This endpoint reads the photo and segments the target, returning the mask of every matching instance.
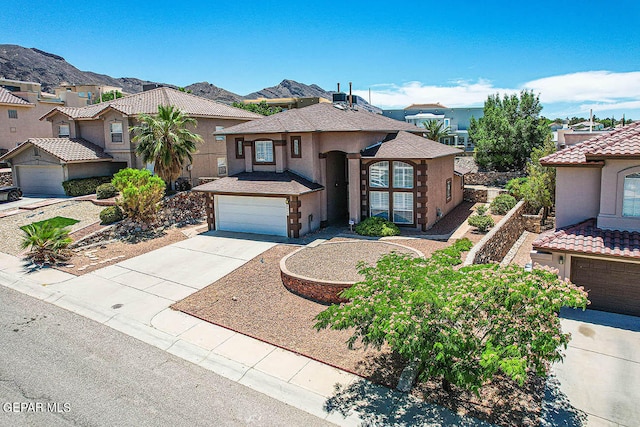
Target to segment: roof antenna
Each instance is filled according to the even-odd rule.
[[[352,82],[349,82],[349,108],[352,108],[353,104],[352,99]]]
[[[338,81],[337,86],[337,91],[339,94],[340,90],[340,84]]]

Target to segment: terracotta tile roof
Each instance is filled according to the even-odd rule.
[[[32,104],[14,95],[9,91],[2,87],[0,87],[0,104],[6,104],[26,106],[32,106]]]
[[[112,161],[112,156],[103,152],[102,148],[83,139],[77,138],[30,138],[1,157],[0,160],[10,158],[27,148],[30,144],[38,147],[42,150],[58,158],[64,162],[70,163],[75,162],[100,161]]]
[[[367,148],[362,151],[362,157],[371,158],[380,158],[389,159],[394,158],[403,159],[429,159],[459,154],[463,151],[411,133],[401,131],[396,134],[388,135],[386,139],[375,145]]]
[[[581,223],[542,234],[539,239],[533,242],[533,248],[561,252],[567,252],[640,259],[640,232],[608,230],[597,228],[595,219],[590,219]]]
[[[541,164],[550,166],[561,165],[581,165],[602,164],[601,160],[604,158],[619,157],[640,157],[640,122],[636,122],[629,125],[611,132],[599,134],[585,141],[552,154],[541,159]]]
[[[256,120],[229,127],[215,133],[220,135],[239,134],[247,134],[307,132],[348,131],[363,131],[396,132],[402,130],[419,133],[425,132],[414,125],[386,117],[360,109],[338,108],[331,103],[320,103],[298,109],[292,109]]]
[[[287,171],[282,173],[268,172],[245,172],[213,181],[193,188],[194,191],[210,192],[222,194],[246,194],[291,195],[299,195],[320,190],[325,188],[319,184],[314,183],[291,172]]]
[[[130,95],[110,101],[79,108],[61,107],[54,109],[42,118],[46,117],[57,111],[61,112],[74,119],[94,118],[106,111],[112,109],[129,116],[141,114],[156,114],[160,105],[173,105],[183,111],[186,115],[194,117],[209,117],[252,120],[265,117],[242,109],[229,106],[218,102],[166,87],[162,87],[151,90]]]

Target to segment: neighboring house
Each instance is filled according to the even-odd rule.
[[[412,125],[341,104],[321,103],[299,109],[294,109],[225,129],[215,134],[226,135],[230,176],[199,186],[195,190],[207,193],[207,212],[209,229],[214,229],[298,237],[315,230],[327,223],[347,224],[350,219],[356,224],[362,219],[371,216],[387,218],[400,225],[424,231],[461,202],[463,193],[463,177],[454,172],[454,158],[461,151],[422,137],[422,130]]]
[[[287,98],[268,98],[246,99],[242,101],[245,104],[257,104],[264,102],[271,107],[279,107],[285,111],[291,109],[304,107],[320,103],[330,103],[331,101],[325,98],[319,97],[289,97]]]
[[[536,263],[558,268],[560,277],[569,279],[589,291],[590,308],[640,316],[640,123],[634,123],[618,130],[597,136],[543,158],[540,164],[556,167],[556,231],[543,234],[533,244],[532,260]]]
[[[59,98],[64,100],[68,96],[71,94],[75,94],[79,98],[83,100],[83,105],[89,105],[100,102],[101,96],[106,93],[113,92],[119,92],[124,95],[122,87],[94,84],[72,84],[62,83],[60,86],[54,89],[55,95]]]
[[[413,124],[424,129],[424,123],[430,121],[437,121],[443,124],[443,128],[449,127],[450,131],[448,136],[441,138],[440,142],[444,144],[449,145],[464,147],[465,151],[473,151],[474,147],[473,142],[470,140],[468,131],[472,117],[478,119],[484,115],[484,107],[455,108],[448,108],[438,103],[433,104],[413,104],[401,110],[383,110],[383,115],[398,120]]]
[[[53,95],[41,92],[41,87],[39,83],[0,79],[0,155],[12,149],[29,138],[36,137],[51,137],[51,127],[48,123],[40,121],[40,117],[55,107],[68,105],[73,106],[80,105],[75,97],[71,96],[67,102],[57,98]]]
[[[597,131],[602,130],[604,129],[604,125],[602,123],[590,121],[582,121],[569,126],[572,129],[578,131]]]
[[[49,121],[49,135],[67,142],[63,143],[70,152],[79,149],[79,144],[89,143],[108,155],[116,165],[116,169],[124,167],[144,168],[148,166],[136,155],[130,128],[138,124],[138,116],[143,113],[156,115],[159,105],[173,105],[197,120],[198,124],[194,131],[203,137],[204,143],[200,144],[191,164],[184,166],[182,176],[197,184],[199,178],[214,178],[227,175],[227,157],[225,139],[221,136],[214,136],[214,132],[236,124],[264,117],[250,112],[166,87],[162,87],[111,101],[78,108],[56,107],[41,118]],[[82,174],[70,173],[60,162],[36,156],[32,151],[19,147],[0,158],[0,161],[11,161],[14,183],[22,188],[25,193],[64,194],[60,180],[105,175],[103,168],[99,168],[91,161],[87,161]],[[36,187],[30,186],[34,181],[28,174],[38,174],[42,183]]]

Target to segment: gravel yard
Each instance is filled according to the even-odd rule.
[[[0,251],[12,255],[18,255],[23,251],[20,247],[21,237],[23,233],[19,227],[58,216],[79,220],[79,222],[70,227],[71,231],[75,231],[99,221],[99,213],[105,207],[97,206],[88,201],[80,201],[69,200],[51,205],[2,218],[0,218]]]

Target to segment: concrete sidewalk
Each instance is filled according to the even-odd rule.
[[[212,283],[276,244],[277,240],[269,241],[252,237],[209,232],[78,277],[50,268],[28,272],[19,258],[0,253],[0,284],[90,318],[288,404],[339,425],[440,425],[489,426],[490,424],[468,417],[457,415],[446,409],[373,384],[357,376],[168,308],[171,304]]]

